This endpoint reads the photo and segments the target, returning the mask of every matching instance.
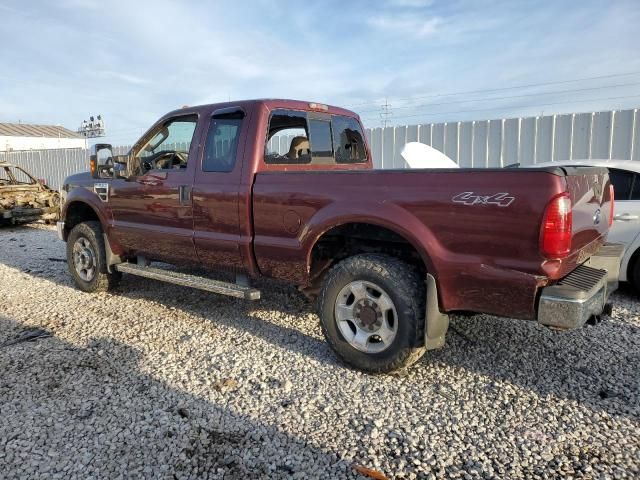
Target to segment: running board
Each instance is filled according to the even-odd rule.
[[[260,300],[260,291],[254,288],[233,283],[225,282],[197,276],[146,266],[130,263],[121,263],[111,267],[121,272],[170,283],[234,297],[249,300]]]

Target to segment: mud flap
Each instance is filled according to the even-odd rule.
[[[431,274],[427,274],[426,285],[426,301],[425,324],[425,346],[427,350],[441,348],[445,342],[445,338],[449,324],[449,316],[442,313],[439,309],[439,305],[437,287],[435,279]]]
[[[105,250],[105,257],[107,268],[108,273],[113,273],[116,271],[111,266],[122,263],[122,260],[120,256],[114,254],[111,248],[107,235],[103,233],[104,242]]]

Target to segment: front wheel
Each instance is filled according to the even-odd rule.
[[[104,239],[100,223],[96,221],[91,221],[78,224],[71,231],[67,240],[67,263],[75,284],[80,290],[87,292],[96,292],[105,291],[115,287],[121,277],[120,272],[109,273],[106,266]]]
[[[319,297],[319,313],[323,332],[327,341],[340,358],[356,368],[373,373],[384,373],[408,367],[419,359],[424,353],[424,285],[415,269],[393,257],[375,254],[362,254],[345,259],[332,268],[326,275]]]

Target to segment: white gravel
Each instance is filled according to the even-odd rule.
[[[628,289],[614,295],[614,317],[573,333],[556,333],[532,323],[485,316],[453,319],[445,349],[430,353],[403,376],[370,376],[340,365],[323,340],[314,310],[293,287],[261,282],[264,299],[256,304],[127,276],[114,294],[87,295],[73,288],[64,261],[64,245],[49,226],[0,229],[0,476],[7,478],[342,478],[356,475],[353,465],[362,465],[396,478],[639,478],[640,474],[640,304]],[[25,334],[51,333],[28,342],[16,342]]]

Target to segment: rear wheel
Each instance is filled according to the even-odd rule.
[[[383,373],[404,368],[416,362],[424,353],[424,285],[415,269],[395,258],[376,254],[362,254],[345,259],[332,268],[326,275],[319,298],[319,311],[323,333],[331,347],[344,361],[358,369],[374,373]]]
[[[108,290],[116,286],[122,276],[119,272],[109,273],[106,265],[104,241],[101,225],[97,220],[78,224],[71,231],[67,240],[67,261],[70,272],[77,287],[86,292],[98,292]]]

